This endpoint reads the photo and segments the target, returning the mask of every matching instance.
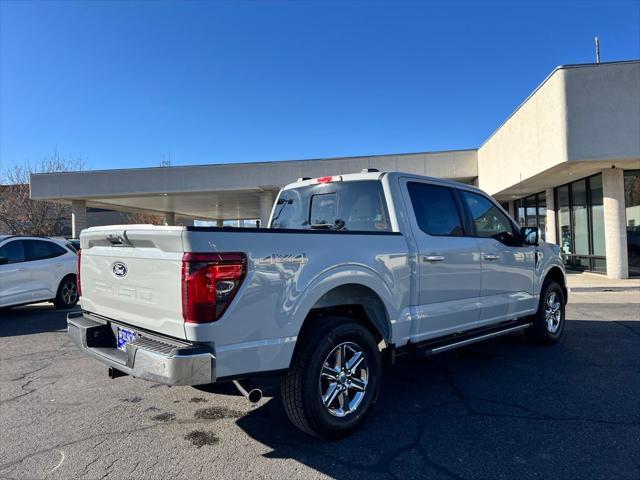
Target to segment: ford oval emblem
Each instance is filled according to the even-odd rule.
[[[122,278],[126,276],[128,272],[128,268],[127,267],[124,263],[120,262],[117,262],[113,264],[112,269],[114,275],[119,278]]]

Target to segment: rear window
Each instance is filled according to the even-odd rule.
[[[57,257],[65,254],[66,250],[61,246],[49,241],[33,240],[25,240],[27,261],[33,261]]]
[[[391,230],[382,187],[380,181],[365,181],[337,182],[306,186],[281,192],[276,205],[271,223],[271,228],[280,229],[308,229],[342,231],[386,232]]]

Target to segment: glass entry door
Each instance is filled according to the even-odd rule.
[[[640,276],[640,170],[632,170],[630,171],[625,171],[624,181],[626,212],[627,239],[629,276]]]
[[[606,262],[604,245],[604,224],[602,182],[602,176],[599,174],[555,188],[557,216],[557,236],[564,261],[568,268],[576,270],[586,270],[601,273],[606,273]]]

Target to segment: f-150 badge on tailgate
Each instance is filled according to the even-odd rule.
[[[273,254],[257,259],[255,263],[259,265],[265,265],[288,264],[304,264],[308,263],[308,259],[305,253],[300,254]]]

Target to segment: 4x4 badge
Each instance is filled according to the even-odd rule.
[[[273,254],[257,259],[255,263],[259,265],[265,265],[288,264],[304,264],[308,263],[308,259],[305,253],[300,254]]]

